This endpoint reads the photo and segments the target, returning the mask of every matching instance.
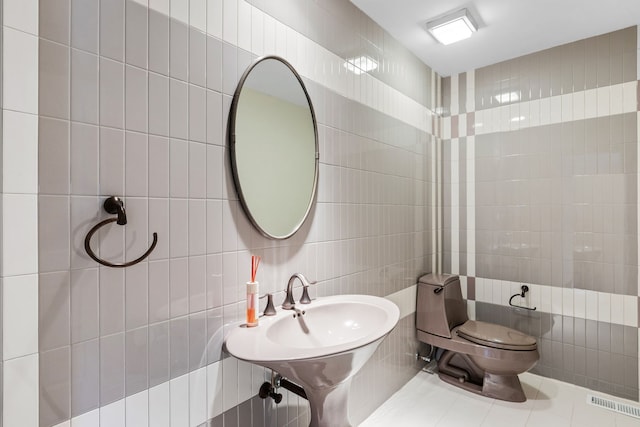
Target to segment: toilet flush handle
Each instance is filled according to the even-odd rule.
[[[434,293],[437,294],[439,294],[444,288],[444,286],[441,286],[434,289]]]

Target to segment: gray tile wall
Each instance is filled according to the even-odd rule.
[[[211,340],[225,325],[238,320],[244,297],[238,289],[251,253],[262,255],[263,283],[273,291],[282,290],[289,275],[299,270],[319,280],[315,295],[362,293],[384,296],[412,285],[419,274],[431,269],[431,202],[428,170],[433,139],[429,134],[337,94],[315,82],[306,80],[318,117],[321,159],[318,201],[310,219],[293,239],[278,243],[266,240],[249,226],[233,188],[225,140],[228,112],[238,79],[254,58],[250,53],[131,1],[40,1],[39,122],[39,272],[40,426],[51,426],[145,390],[225,358],[219,340]],[[386,400],[417,368],[407,348],[415,344],[411,319],[405,318],[354,385],[360,389],[374,381],[376,388],[352,398],[360,420],[375,408],[369,402]],[[83,238],[92,225],[106,217],[100,205],[108,195],[124,196],[129,222],[126,227],[108,226],[91,242],[101,257],[117,262],[132,259],[145,251],[153,232],[158,232],[159,244],[148,260],[124,270],[100,267],[84,253]],[[305,414],[304,406],[291,397],[290,404],[273,409],[257,398],[224,413],[224,425],[284,425]],[[430,69],[401,57],[398,63],[414,76],[433,75]],[[363,40],[369,37],[364,29],[353,25],[354,37]],[[359,22],[365,18],[354,11],[346,22]],[[224,383],[236,391],[244,379],[238,378],[235,385]],[[372,35],[388,38],[369,24]]]
[[[524,116],[526,126],[504,126],[505,117],[499,113],[483,114],[482,123],[473,112],[511,104],[507,118],[530,111],[522,102],[637,81],[637,27],[631,27],[472,71],[474,75],[475,111],[470,111],[466,102],[468,73],[443,79],[444,114],[451,123],[451,140],[445,142],[443,150],[444,172],[444,270],[469,276],[468,299],[476,299],[475,278],[549,286],[566,290],[572,298],[574,290],[597,292],[609,296],[625,295],[634,298],[638,295],[638,152],[638,112],[610,113],[609,104],[598,108],[597,117],[573,120],[573,112],[544,111],[550,124],[530,124],[530,117]],[[504,306],[475,301],[475,318],[515,327],[538,338],[541,359],[534,372],[634,400],[638,399],[638,327],[581,318],[571,307],[571,315],[516,311]],[[471,181],[474,190],[473,247],[468,247],[467,215],[471,212],[467,203],[467,186]],[[497,96],[514,92],[518,98],[499,102]],[[468,253],[475,259],[474,271],[467,271]],[[484,126],[498,131],[477,133],[476,126]],[[466,134],[458,128],[459,120],[467,120]],[[452,142],[458,143],[458,158],[453,158]],[[472,157],[467,157],[470,137],[474,144]],[[458,94],[452,94],[452,81],[457,78]],[[621,307],[605,307],[605,311],[622,311]],[[450,114],[452,102],[458,105],[455,115]],[[469,161],[473,162],[473,175],[469,176]],[[557,310],[560,303],[549,293]],[[454,185],[458,199],[452,200]],[[457,214],[459,224],[451,224]],[[540,108],[551,108],[540,102]]]
[[[502,105],[538,99],[637,80],[636,67],[637,43],[635,26],[625,29],[559,46],[475,70],[475,110],[481,110]],[[496,99],[496,95],[513,93],[519,94],[518,100]]]
[[[272,399],[264,400],[256,396],[229,410],[219,415],[198,427],[221,427],[230,425],[235,426],[254,426],[265,427],[288,426],[305,426],[309,424],[310,420],[310,412],[306,400],[284,389],[279,389],[278,392],[284,396],[280,405],[276,405]]]
[[[476,140],[476,274],[480,277],[631,295],[637,295],[638,266],[637,225],[637,121],[635,112],[508,132],[477,135]]]
[[[493,304],[476,302],[476,316],[480,319],[520,330],[537,338],[540,355],[540,360],[531,372],[636,401],[638,397],[638,333],[636,327],[627,326],[541,312],[524,312]]]
[[[435,73],[408,50],[350,2],[341,0],[282,0],[278,2],[271,2],[264,0],[247,0],[252,4],[338,55],[345,59],[366,55],[378,62],[379,67],[369,74],[433,110],[438,106],[436,99],[436,89],[433,84]]]
[[[0,263],[0,387],[0,415],[3,414],[3,394],[4,386],[3,363],[4,359],[3,354],[3,294],[4,294],[2,277],[4,277],[2,263]],[[3,30],[0,35],[0,81],[2,81],[2,71],[4,68],[2,65],[2,58],[4,58],[2,51],[4,45],[3,42]],[[2,144],[3,126],[3,110],[0,105],[0,144]],[[0,0],[0,22],[4,22],[3,19],[3,0]],[[4,188],[2,184],[4,173],[2,173],[2,166],[0,166],[0,188]],[[0,202],[0,223],[3,224],[2,217],[2,202]],[[3,85],[0,85],[0,99],[4,99],[2,97]],[[4,164],[2,160],[2,150],[0,150],[0,165]],[[2,427],[3,423],[2,416],[0,416],[0,427]],[[0,233],[3,233],[2,226],[1,224],[0,227]],[[0,251],[4,250],[0,246]],[[0,194],[3,192],[0,189]]]

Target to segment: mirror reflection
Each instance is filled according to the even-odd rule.
[[[269,56],[257,60],[243,75],[233,99],[230,120],[230,150],[235,183],[244,209],[250,220],[264,236],[276,239],[284,239],[293,235],[301,226],[308,215],[314,201],[318,170],[318,148],[316,123],[312,104],[301,78],[289,63],[280,57]]]

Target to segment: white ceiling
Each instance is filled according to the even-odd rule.
[[[581,39],[640,24],[640,0],[419,0],[350,0],[359,8],[443,77],[466,71]],[[437,43],[425,30],[425,23],[445,14],[467,7],[478,24],[479,30],[469,39],[447,46]]]

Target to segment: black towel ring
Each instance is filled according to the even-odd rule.
[[[521,296],[519,297],[524,298],[526,293],[529,291],[529,287],[526,285],[522,285],[521,288],[521,293],[518,293],[511,296],[509,300],[509,305],[516,308],[532,311],[536,311],[537,307],[532,308],[524,306],[513,304],[512,301],[516,296]]]
[[[137,264],[149,256],[152,251],[154,250],[158,240],[157,233],[153,232],[153,242],[146,252],[136,259],[131,261],[119,264],[113,263],[99,258],[93,251],[90,246],[90,241],[93,235],[102,227],[110,223],[115,222],[120,225],[125,225],[127,222],[126,214],[123,202],[119,197],[112,196],[105,200],[103,206],[106,211],[111,214],[117,214],[117,217],[107,219],[100,222],[90,229],[85,238],[84,244],[85,250],[91,258],[102,265],[109,267],[120,268],[128,267]]]

